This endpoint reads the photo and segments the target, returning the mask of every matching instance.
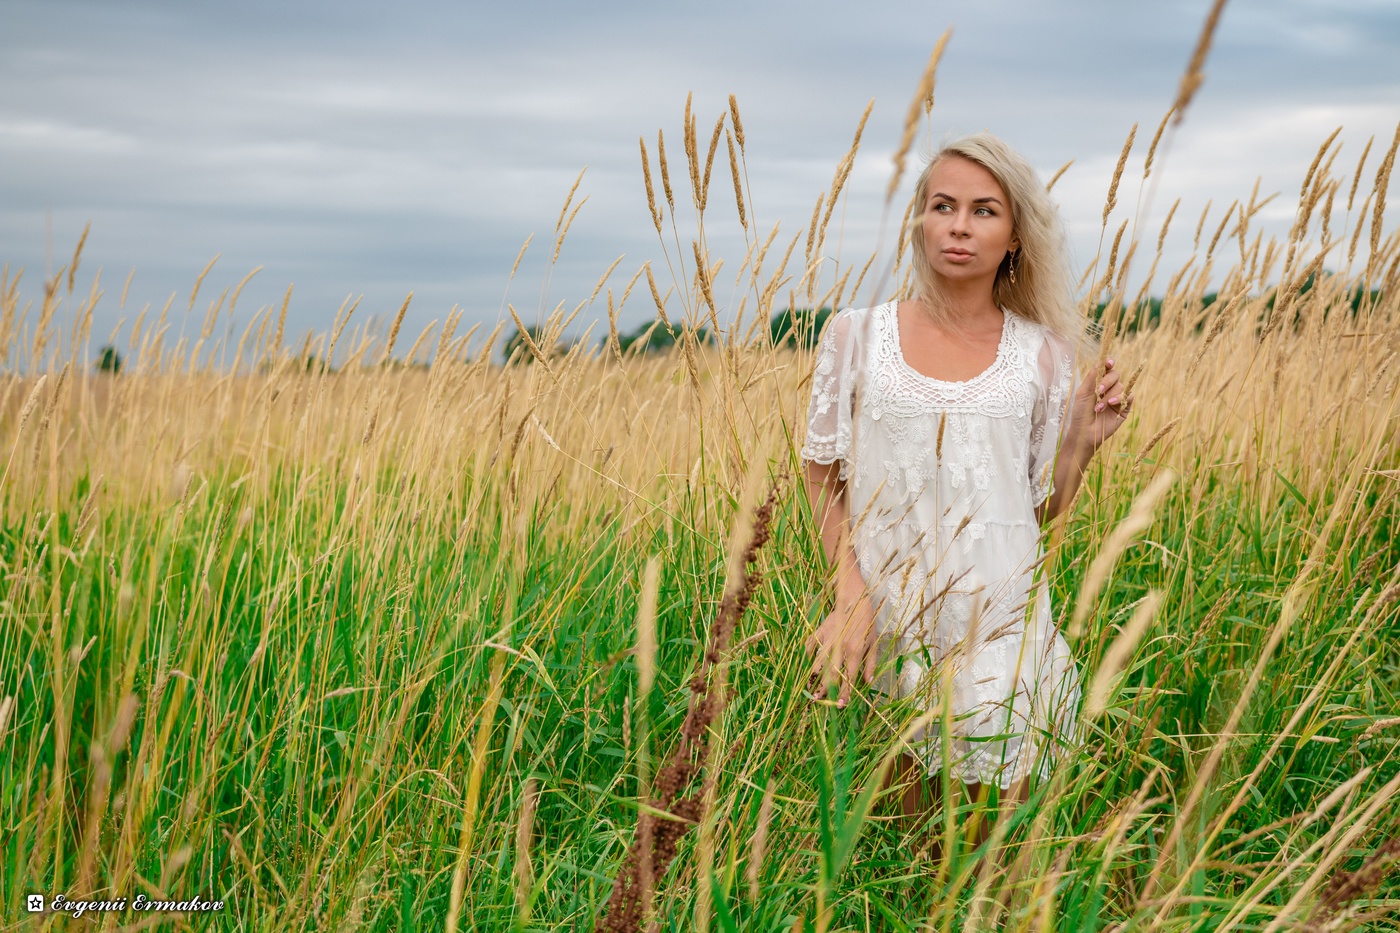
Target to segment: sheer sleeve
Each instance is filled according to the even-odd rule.
[[[813,373],[806,442],[800,453],[802,460],[825,464],[841,461],[840,477],[843,481],[848,477],[851,458],[854,397],[861,355],[858,351],[860,336],[857,311],[845,309],[833,316],[820,342]]]
[[[1054,464],[1072,409],[1073,352],[1067,340],[1045,328],[1043,342],[1038,357],[1037,393],[1032,413],[1029,468],[1029,478],[1033,506],[1039,507],[1053,491]]]

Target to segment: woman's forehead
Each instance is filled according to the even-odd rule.
[[[931,197],[938,193],[974,198],[986,196],[997,197],[1004,201],[1005,193],[997,179],[988,169],[976,162],[959,155],[950,155],[942,157],[931,167],[925,196]]]

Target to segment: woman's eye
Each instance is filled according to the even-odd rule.
[[[945,212],[952,209],[950,204],[944,203],[940,203],[935,205],[933,209],[938,212]]]
[[[991,216],[992,212],[987,207],[982,207],[977,209],[977,214],[984,216]]]

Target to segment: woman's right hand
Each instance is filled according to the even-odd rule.
[[[808,680],[808,690],[823,698],[829,695],[831,685],[839,681],[840,687],[837,707],[845,707],[849,702],[852,686],[861,674],[866,682],[873,680],[877,659],[875,614],[869,596],[864,593],[854,599],[841,600],[807,641],[807,648],[814,658]]]

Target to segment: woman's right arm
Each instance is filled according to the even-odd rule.
[[[875,616],[866,584],[862,577],[851,540],[849,507],[845,484],[839,477],[840,463],[824,464],[808,461],[805,473],[808,495],[820,528],[823,548],[833,573],[834,608],[807,642],[814,659],[810,677],[812,687],[820,686],[825,694],[833,683],[840,683],[838,706],[846,706],[855,679],[862,674],[867,681],[873,678],[875,666]]]

